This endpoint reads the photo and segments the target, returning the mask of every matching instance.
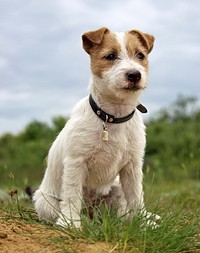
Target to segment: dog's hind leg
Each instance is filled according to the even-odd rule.
[[[112,186],[110,191],[108,195],[103,196],[103,200],[105,201],[106,205],[116,210],[117,210],[117,215],[120,217],[125,215],[127,211],[127,202],[125,198],[124,193],[122,189],[121,183],[119,182],[118,178],[117,178]]]

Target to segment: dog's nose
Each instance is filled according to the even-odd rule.
[[[127,80],[131,82],[136,83],[141,79],[141,73],[137,70],[132,70],[128,72],[127,71],[126,76]]]

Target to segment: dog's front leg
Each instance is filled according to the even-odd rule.
[[[75,226],[76,228],[80,228],[81,224],[80,219],[80,214],[82,206],[82,199],[83,183],[86,166],[84,162],[81,158],[67,157],[64,161],[64,167],[62,183],[62,189],[60,207],[61,213],[57,221],[57,224],[63,226]]]
[[[139,209],[143,208],[143,190],[142,181],[143,177],[142,168],[142,163],[138,161],[138,164],[130,162],[120,171],[120,178],[122,189],[124,193],[125,198],[127,202],[127,211],[131,211],[134,214]]]

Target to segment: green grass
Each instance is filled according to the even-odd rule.
[[[147,225],[142,215],[139,215],[130,221],[121,219],[117,217],[114,211],[105,208],[101,208],[101,212],[95,212],[93,220],[89,219],[86,215],[82,215],[82,229],[78,230],[74,228],[63,229],[52,224],[48,224],[42,223],[45,229],[57,230],[62,231],[62,235],[52,237],[48,244],[57,245],[64,252],[76,252],[76,247],[71,251],[69,251],[69,246],[66,238],[70,238],[70,244],[73,249],[73,243],[77,246],[77,242],[81,240],[88,244],[95,244],[100,242],[104,242],[110,246],[110,252],[120,252],[137,253],[141,252],[152,253],[200,252],[200,204],[199,195],[200,183],[196,181],[187,181],[180,183],[168,183],[157,184],[145,182],[146,204],[148,210],[161,216],[161,220],[157,229]],[[3,218],[8,220],[14,218],[30,224],[42,224],[38,220],[31,204],[27,202],[21,201],[16,197],[1,205],[0,212],[4,214]]]

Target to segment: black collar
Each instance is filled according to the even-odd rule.
[[[91,93],[89,97],[89,102],[91,107],[95,114],[105,122],[114,123],[122,123],[127,121],[130,120],[133,116],[135,112],[135,109],[128,115],[124,117],[118,118],[105,112],[99,107],[97,105],[93,99]],[[143,105],[139,104],[137,107],[137,109],[146,114],[147,110]]]

